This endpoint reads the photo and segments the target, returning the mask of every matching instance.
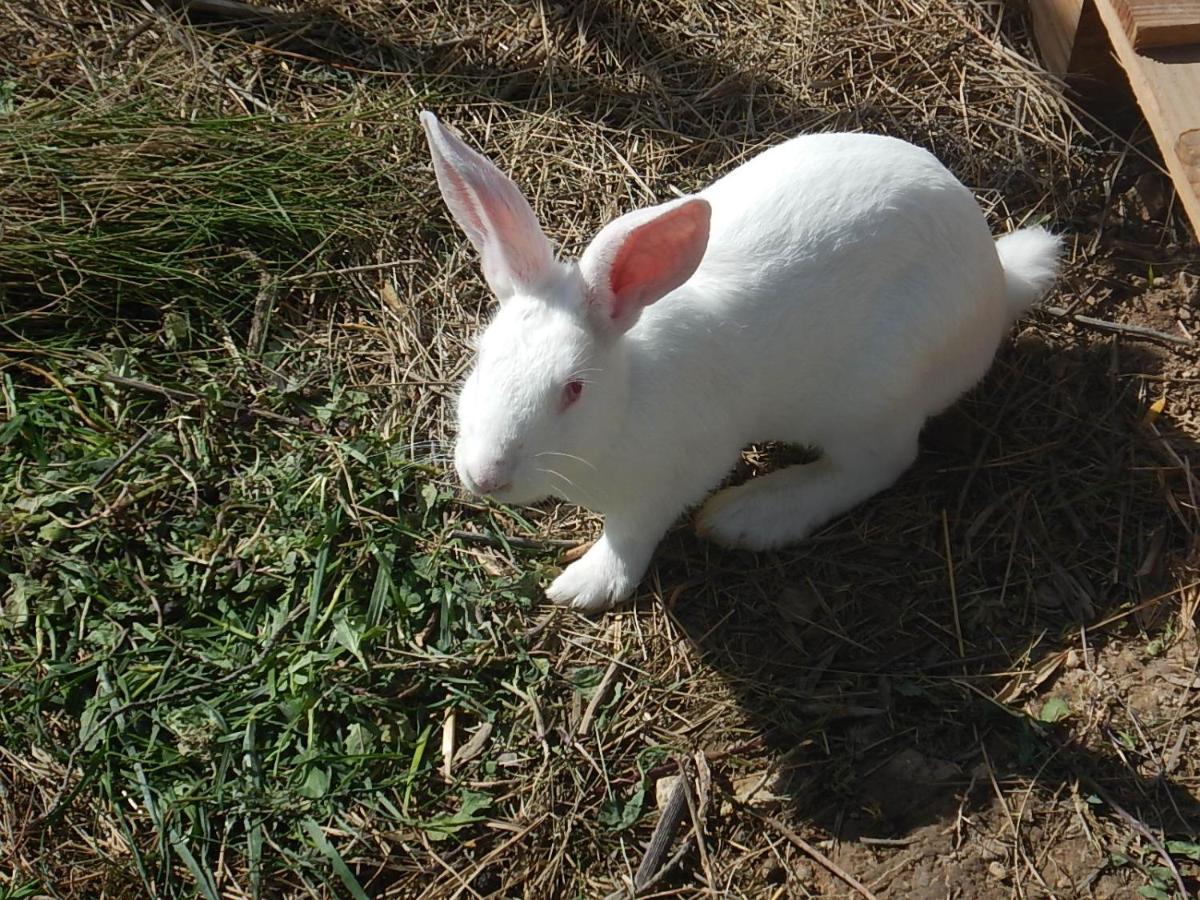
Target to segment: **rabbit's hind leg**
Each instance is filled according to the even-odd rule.
[[[799,541],[825,523],[892,484],[915,459],[920,423],[891,424],[891,428],[865,428],[824,443],[822,457],[811,464],[792,466],[715,493],[701,508],[696,519],[696,530],[702,537],[726,546],[755,550],[766,550]]]

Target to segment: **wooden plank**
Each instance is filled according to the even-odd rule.
[[[1128,90],[1125,74],[1113,51],[1106,29],[1097,10],[1095,0],[1084,0],[1070,62],[1071,84],[1085,95],[1091,95],[1098,100],[1107,95],[1110,100],[1114,91],[1118,93]]]
[[[1030,10],[1036,40],[1048,71],[1064,80],[1082,96],[1095,103],[1111,103],[1123,88],[1125,81],[1124,73],[1114,58],[1107,33],[1091,0],[1032,0]]]
[[[1071,55],[1075,42],[1077,29],[1084,0],[1044,0],[1030,4],[1030,11],[1039,49],[1049,71],[1058,76],[1063,76],[1068,72]]]
[[[1200,0],[1114,0],[1113,4],[1120,18],[1125,33],[1135,50],[1182,45],[1200,42]]]
[[[1200,196],[1200,127],[1185,132],[1180,135],[1176,145],[1176,152],[1184,166],[1193,192]],[[1199,235],[1200,233],[1200,223],[1193,221]]]
[[[1173,47],[1138,52],[1125,30],[1115,3],[1120,0],[1093,0],[1107,31],[1117,57],[1127,74],[1131,86],[1162,153],[1180,200],[1196,232],[1200,235],[1200,46]]]

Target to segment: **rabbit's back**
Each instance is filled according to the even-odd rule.
[[[700,278],[755,286],[769,300],[772,287],[791,284],[818,288],[827,283],[851,280],[863,289],[891,282],[914,261],[925,258],[940,262],[965,255],[964,264],[984,267],[999,283],[999,269],[987,224],[973,196],[931,153],[899,139],[869,134],[823,134],[798,137],[765,151],[700,192],[712,205],[709,250],[697,273]]]
[[[889,404],[921,402],[931,414],[943,407],[985,371],[1011,316],[1004,300],[1003,274],[985,218],[971,193],[928,152],[900,140],[876,135],[830,134],[798,137],[761,154],[701,192],[712,206],[710,240],[704,259],[688,284],[650,308],[632,334],[657,357],[671,356],[678,373],[715,397],[734,390],[741,439],[763,439],[802,413],[817,432],[848,414],[839,397],[853,396],[865,417]]]

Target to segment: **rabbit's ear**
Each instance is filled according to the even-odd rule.
[[[700,197],[685,198],[627,214],[604,226],[580,259],[580,268],[587,289],[589,309],[594,319],[621,333],[633,325],[643,309],[687,281],[699,264],[707,247],[711,211],[709,203]]]
[[[489,160],[469,147],[426,110],[419,115],[427,137],[437,181],[446,205],[481,257],[483,274],[496,296],[503,301],[519,289],[532,287],[547,276],[555,266],[552,249],[528,203],[515,184]]]

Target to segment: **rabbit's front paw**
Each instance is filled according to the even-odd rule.
[[[627,575],[627,568],[605,543],[601,540],[578,560],[570,565],[555,579],[547,590],[547,596],[555,603],[588,613],[598,613],[606,610],[627,597],[635,586]]]

